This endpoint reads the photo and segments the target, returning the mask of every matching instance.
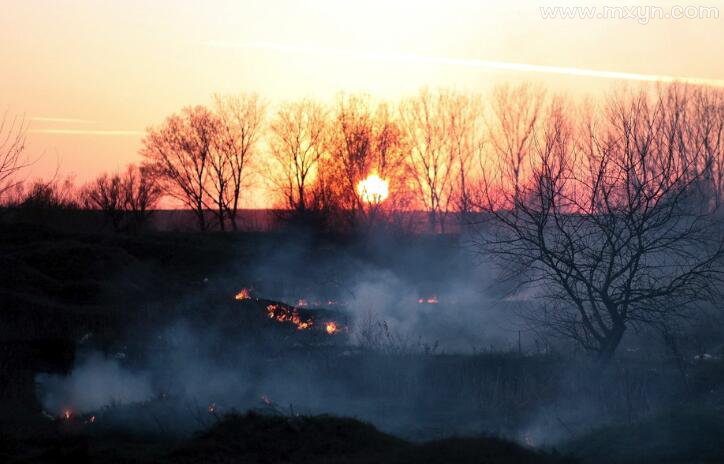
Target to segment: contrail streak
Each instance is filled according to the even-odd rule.
[[[34,116],[27,119],[31,121],[44,122],[71,123],[84,124],[94,124],[97,122],[89,120],[82,119],[68,118],[48,117]]]
[[[79,135],[102,136],[134,136],[143,135],[144,131],[128,130],[94,130],[72,129],[36,129],[29,131],[30,133],[60,135]]]
[[[342,59],[365,59],[369,60],[457,66],[486,69],[535,73],[563,75],[609,79],[670,83],[677,82],[689,84],[717,87],[724,87],[724,80],[707,78],[635,73],[559,66],[553,66],[475,59],[451,58],[421,55],[371,51],[359,51],[258,42],[250,43],[235,43],[215,41],[202,42],[208,46],[218,48],[236,48],[270,50],[287,53],[323,56],[332,56]]]

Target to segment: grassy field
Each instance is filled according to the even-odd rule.
[[[265,301],[234,301],[233,294],[249,284],[261,292],[283,294],[290,279],[302,290],[317,283],[342,296],[346,290],[333,278],[356,273],[363,262],[427,286],[472,264],[459,260],[458,243],[449,237],[387,237],[385,244],[348,238],[251,233],[239,234],[162,233],[132,236],[57,231],[49,227],[4,224],[0,230],[0,459],[4,462],[56,462],[69,459],[80,462],[500,462],[721,462],[722,450],[716,438],[722,435],[724,364],[717,359],[691,364],[683,374],[678,365],[658,359],[623,357],[603,371],[579,357],[530,350],[482,351],[466,354],[436,351],[423,343],[408,343],[379,333],[381,345],[362,347],[345,338],[304,337],[263,320]],[[153,371],[154,396],[141,404],[108,406],[70,420],[44,417],[36,382],[39,373],[62,376],[71,373],[90,349],[107,356],[122,369],[145,369]],[[175,345],[162,329],[183,320],[202,345]],[[178,387],[197,383],[198,406],[173,400],[184,395]],[[256,413],[261,395],[272,397],[274,405]],[[220,408],[211,415],[206,410],[209,390]],[[233,387],[215,388],[213,379],[224,377]],[[199,367],[184,373],[184,383],[177,377],[182,365]]]

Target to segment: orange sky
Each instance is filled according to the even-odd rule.
[[[24,114],[29,124],[29,155],[39,159],[32,168],[31,176],[49,176],[60,166],[61,175],[74,174],[80,183],[105,170],[115,170],[137,159],[142,131],[185,105],[209,102],[212,94],[255,90],[271,102],[306,96],[328,99],[340,91],[362,91],[390,99],[416,92],[420,86],[444,86],[482,91],[501,82],[522,80],[541,83],[557,91],[597,93],[611,88],[618,79],[596,77],[600,71],[708,79],[721,86],[724,75],[724,1],[695,3],[719,8],[722,14],[716,19],[652,19],[645,25],[633,19],[542,19],[540,5],[658,5],[666,9],[683,2],[610,2],[522,1],[513,2],[455,1],[368,1],[364,2],[268,0],[200,1],[4,0],[0,20],[0,108],[12,114]],[[625,79],[636,76],[615,75]]]

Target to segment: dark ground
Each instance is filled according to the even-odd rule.
[[[625,361],[614,370],[604,392],[583,369],[571,381],[568,366],[576,361],[557,356],[486,353],[473,355],[344,353],[345,367],[329,368],[342,354],[343,347],[311,344],[325,356],[275,354],[290,366],[330,377],[330,393],[356,391],[371,398],[356,410],[341,411],[360,418],[372,405],[392,414],[394,408],[379,405],[379,398],[392,398],[408,422],[382,421],[385,430],[394,430],[404,441],[357,420],[328,416],[301,415],[277,410],[214,416],[205,429],[191,436],[164,433],[164,428],[141,432],[105,425],[100,411],[97,423],[85,424],[87,417],[64,420],[44,417],[36,395],[35,375],[40,372],[65,374],[73,368],[79,340],[92,332],[94,348],[111,354],[130,340],[145,340],[146,332],[180,316],[214,328],[228,320],[228,311],[237,311],[240,304],[229,297],[248,282],[265,291],[276,292],[280,283],[259,280],[251,265],[282,248],[293,248],[312,264],[342,254],[393,267],[377,245],[336,237],[307,237],[301,246],[284,234],[224,234],[162,233],[133,236],[58,231],[34,225],[1,225],[0,236],[0,462],[289,462],[492,463],[567,462],[575,458],[585,462],[724,462],[724,391],[724,363],[715,360],[690,367],[682,383],[679,368],[654,361]],[[543,441],[545,453],[485,434],[520,439],[515,433],[550,403],[558,407],[577,395],[598,396],[607,414],[623,420],[602,427],[569,422],[570,437],[555,446],[571,458],[558,457]],[[428,284],[461,264],[446,259],[455,240],[426,237],[398,237],[391,247],[401,252],[404,268],[415,270],[410,278]],[[415,247],[437,251],[424,253],[436,266],[420,265]],[[181,304],[192,295],[204,294],[203,305]],[[576,394],[560,396],[564,378]],[[261,343],[259,334],[247,335],[247,343]],[[434,438],[454,434],[471,435],[478,438]],[[133,361],[133,346],[129,346],[129,363]],[[415,430],[410,429],[410,421],[419,421]]]

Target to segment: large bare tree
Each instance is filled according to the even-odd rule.
[[[481,208],[488,220],[481,227],[478,243],[482,251],[498,261],[501,266],[544,299],[544,309],[532,315],[534,320],[574,340],[606,361],[613,356],[627,329],[635,324],[656,324],[688,315],[696,306],[718,295],[724,249],[720,213],[700,185],[709,166],[696,166],[692,159],[698,142],[685,136],[688,123],[682,112],[686,106],[671,94],[678,89],[663,90],[658,93],[624,94],[612,97],[601,111],[595,111],[578,126],[570,116],[575,111],[559,98],[538,109],[536,119],[528,108],[523,112],[529,116],[496,115],[501,122],[497,139],[496,151],[505,154],[500,165],[486,170]],[[496,111],[520,112],[520,102],[500,103]]]
[[[215,154],[215,147],[219,126],[218,119],[213,113],[203,106],[184,108],[181,113],[170,116],[161,127],[150,129],[144,139],[141,154],[146,158],[146,166],[156,174],[162,182],[165,193],[177,199],[195,213],[199,230],[206,230],[209,226],[206,216],[210,201],[214,201],[223,221],[225,179],[215,183],[216,189],[214,197],[209,199],[209,191],[214,188],[211,184],[212,168],[212,158]]]

